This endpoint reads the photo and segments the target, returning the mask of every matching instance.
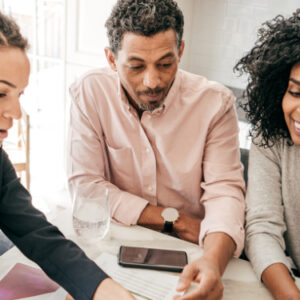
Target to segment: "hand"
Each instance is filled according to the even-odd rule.
[[[180,238],[199,245],[199,241],[200,227],[202,219],[190,217],[186,215],[180,214],[179,220],[175,222],[173,226],[173,229],[177,236]]]
[[[178,237],[194,243],[198,244],[199,238],[200,228],[200,224],[205,215],[204,206],[201,207],[200,217],[196,218],[190,217],[181,213],[179,219],[174,224],[173,228],[174,232]],[[164,227],[164,221],[161,214],[165,207],[158,206],[154,206],[149,204],[145,208],[141,214],[137,222],[139,226],[140,225],[151,229],[156,230],[162,231]]]
[[[127,300],[132,300],[136,299],[136,298],[132,296],[129,292],[116,282],[110,278],[107,278],[101,282],[98,286],[93,297],[93,300],[120,300],[118,299]],[[70,295],[66,295],[66,300],[74,300]]]
[[[172,299],[177,300],[190,300],[194,299],[201,300],[218,300],[222,299],[223,293],[223,286],[220,273],[219,268],[216,264],[211,261],[203,256],[195,261],[187,265],[184,269],[180,277],[177,287],[177,291],[180,292],[187,290],[193,280],[199,283],[196,289],[182,296],[177,295]]]

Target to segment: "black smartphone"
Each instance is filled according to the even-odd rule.
[[[122,266],[126,267],[141,268],[170,271],[175,272],[181,272],[186,264],[188,263],[187,259],[187,255],[185,251],[170,250],[149,248],[135,247],[124,246],[120,246],[119,256],[118,263]]]

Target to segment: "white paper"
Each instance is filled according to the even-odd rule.
[[[178,277],[161,271],[144,270],[138,269],[127,268],[119,266],[117,261],[117,257],[113,255],[106,253],[102,253],[95,261],[106,273],[128,290],[139,300],[171,300],[175,294],[179,294],[176,291],[177,281],[178,283]]]

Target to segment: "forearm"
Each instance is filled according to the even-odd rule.
[[[162,211],[163,211],[164,207],[159,206],[155,206],[148,204],[142,212],[138,220],[137,224],[154,230],[163,230],[164,226],[164,221],[161,215]]]
[[[174,222],[173,227],[173,233],[178,237],[185,240],[198,244],[199,238],[201,219],[199,218],[195,218],[179,213],[179,218]],[[138,220],[137,224],[155,230],[162,231],[164,227],[164,220],[161,214],[164,209],[164,207],[159,206],[155,206],[148,204],[144,209],[141,214]]]
[[[223,274],[227,265],[235,250],[236,245],[232,238],[226,234],[221,232],[214,232],[216,233],[211,233],[207,235],[204,241],[204,252],[203,256],[209,260],[217,266],[221,275]]]
[[[262,274],[262,279],[265,284],[270,291],[277,300],[300,300],[300,293],[298,288],[293,280],[289,271],[285,265],[281,263],[276,263],[269,266]]]

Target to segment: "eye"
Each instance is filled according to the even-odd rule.
[[[137,65],[133,66],[131,65],[128,67],[132,70],[141,70],[143,67],[143,65]]]
[[[288,91],[288,93],[294,97],[300,97],[300,92],[298,92]]]
[[[6,96],[6,94],[2,93],[0,93],[0,98],[2,98]]]
[[[171,63],[166,63],[164,64],[159,64],[159,66],[164,68],[168,68],[173,64]]]

